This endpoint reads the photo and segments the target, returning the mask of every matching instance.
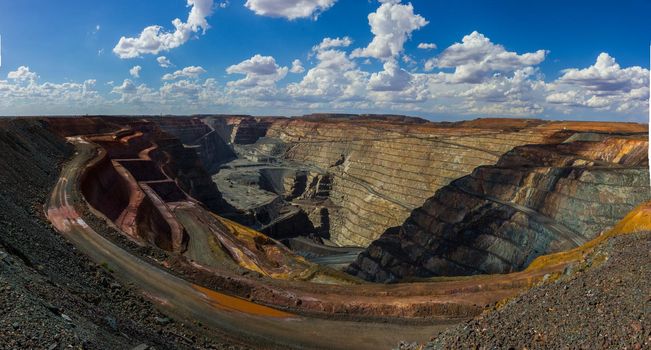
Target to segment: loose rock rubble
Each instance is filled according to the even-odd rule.
[[[534,288],[509,302],[501,308],[488,313],[481,317],[446,331],[423,349],[529,349],[544,348],[567,349],[650,349],[651,342],[651,266],[649,253],[651,249],[651,232],[613,238],[607,242],[584,262],[566,270],[567,275]]]

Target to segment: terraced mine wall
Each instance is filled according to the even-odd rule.
[[[471,173],[477,166],[495,163],[501,155],[516,146],[530,143],[559,142],[569,135],[563,134],[561,126],[552,127],[541,121],[528,121],[506,122],[502,125],[489,123],[430,123],[420,120],[398,120],[377,118],[341,118],[333,120],[317,116],[312,116],[305,119],[225,118],[207,118],[203,120],[221,134],[231,136],[227,140],[235,144],[243,139],[256,158],[280,158],[313,167],[315,171],[327,175],[330,181],[327,192],[328,205],[306,207],[315,227],[320,227],[327,223],[328,237],[335,244],[346,246],[367,246],[389,228],[401,225],[414,209],[422,205],[433,193],[453,180]]]
[[[152,196],[146,196],[139,206],[136,215],[137,219],[136,226],[138,232],[143,237],[145,241],[162,249],[170,252],[179,251],[183,251],[187,245],[188,235],[183,233],[183,228],[178,226],[172,227],[173,223],[167,220],[161,209],[161,205],[156,205]]]
[[[82,176],[81,185],[82,193],[90,205],[109,219],[134,240],[144,243],[149,243],[167,251],[183,251],[187,243],[187,236],[175,222],[168,220],[163,212],[167,210],[158,196],[154,191],[147,193],[143,191],[137,182],[169,180],[160,171],[152,161],[136,159],[127,159],[115,160],[110,156],[136,154],[149,144],[143,143],[139,147],[132,145],[132,152],[126,152],[127,147],[119,141],[97,141],[112,151],[103,153],[100,158],[90,165]]]
[[[506,153],[495,165],[478,167],[471,174],[454,181],[439,190],[419,208],[413,211],[401,227],[387,232],[369,246],[348,269],[349,273],[371,281],[387,282],[416,277],[494,273],[507,273],[523,269],[535,258],[541,255],[570,249],[589,241],[611,227],[637,205],[651,199],[647,156],[648,140],[640,138],[605,137],[602,141],[523,146]]]

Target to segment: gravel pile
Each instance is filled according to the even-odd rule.
[[[583,262],[568,268],[565,275],[555,281],[534,288],[508,302],[505,306],[445,332],[423,349],[530,349],[543,348],[566,349],[647,349],[651,347],[651,232],[612,238]]]

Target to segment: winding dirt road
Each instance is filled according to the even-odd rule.
[[[412,341],[425,341],[431,336],[450,326],[450,324],[412,325],[327,320],[298,316],[207,289],[181,279],[130,254],[99,234],[84,221],[75,207],[87,206],[79,189],[80,176],[85,168],[97,155],[97,147],[81,138],[68,138],[77,148],[75,156],[66,164],[45,208],[47,216],[57,230],[79,249],[97,263],[108,265],[119,280],[132,283],[143,291],[146,296],[158,303],[161,309],[177,317],[198,321],[238,341],[268,348],[387,349],[395,347],[401,340]]]

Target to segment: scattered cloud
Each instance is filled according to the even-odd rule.
[[[300,82],[289,84],[286,89],[287,93],[292,97],[305,101],[321,101],[337,99],[352,99],[359,94],[366,84],[368,74],[360,71],[354,62],[350,59],[345,51],[332,48],[335,47],[344,47],[351,44],[348,40],[326,38],[318,45],[313,48],[316,53],[316,58],[318,62],[315,67],[309,70]]]
[[[15,71],[10,71],[7,76],[8,79],[11,79],[15,81],[34,81],[37,77],[36,73],[30,71],[30,68],[26,66],[21,66]]]
[[[544,111],[543,100],[545,84],[535,67],[526,67],[515,71],[510,75],[495,75],[478,84],[461,84],[462,90],[458,95],[463,98],[463,107],[470,113],[485,113],[495,115],[515,115],[519,116],[539,114]]]
[[[290,72],[292,73],[299,74],[304,72],[305,70],[305,69],[302,64],[301,60],[297,59],[295,59],[292,63],[292,67],[290,68]]]
[[[165,81],[175,80],[181,78],[191,78],[196,79],[202,74],[208,72],[200,66],[189,66],[179,70],[175,71],[174,73],[170,73],[166,74],[161,79]]]
[[[129,79],[125,79],[122,84],[113,88],[111,92],[113,94],[119,95],[120,97],[118,101],[119,103],[128,104],[134,104],[134,105],[146,103],[151,103],[157,100],[157,93],[152,89],[148,87],[144,84],[136,85],[133,81]]]
[[[285,77],[289,69],[286,67],[280,67],[272,56],[263,56],[257,54],[252,57],[237,64],[229,66],[226,70],[227,74],[243,74],[246,76],[239,80],[227,82],[229,87],[243,87],[245,88],[257,86],[269,86],[274,84]]]
[[[333,38],[327,37],[322,40],[322,42],[312,48],[312,51],[316,52],[332,48],[343,47],[349,47],[352,43],[352,39],[346,36],[342,38],[336,37],[338,38]]]
[[[222,82],[207,76],[207,71],[199,66],[189,66],[164,75],[160,84],[149,86],[136,80],[143,69],[138,65],[130,69],[131,77],[120,82],[99,83],[110,93],[100,93],[96,88],[97,83],[94,79],[62,83],[40,82],[40,77],[27,66],[21,66],[8,73],[6,80],[0,80],[0,111],[22,111],[34,113],[37,106],[52,105],[52,111],[84,113],[102,111],[123,111],[127,113],[201,113],[218,107],[245,113],[265,112],[271,110],[298,113],[320,110],[352,112],[389,112],[425,115],[436,114],[462,116],[549,116],[558,118],[563,113],[569,116],[607,115],[611,118],[618,116],[629,118],[645,115],[648,111],[649,70],[638,66],[622,67],[608,53],[601,53],[590,66],[564,69],[558,79],[546,81],[538,66],[547,56],[547,50],[521,53],[510,51],[478,32],[473,32],[429,59],[426,64],[429,70],[424,72],[414,69],[415,59],[402,49],[405,40],[395,45],[387,45],[387,54],[367,57],[381,59],[383,65],[381,69],[354,59],[361,49],[351,50],[352,40],[348,37],[325,38],[310,50],[309,55],[314,61],[308,70],[300,59],[295,59],[289,67],[279,65],[274,57],[258,54],[226,68],[227,75],[240,74],[240,78]],[[173,65],[165,55],[155,58],[160,67],[167,68]],[[280,85],[289,72],[300,75],[298,81]],[[396,0],[381,5],[405,6]],[[408,32],[397,30],[398,34],[408,38]]]
[[[131,94],[136,92],[137,88],[133,81],[129,79],[125,79],[121,85],[117,86],[112,89],[112,92],[118,94]]]
[[[411,65],[415,65],[416,63],[415,59],[411,56],[406,54],[403,54],[401,57],[402,61],[407,64]]]
[[[15,113],[31,114],[38,113],[36,109],[42,109],[42,105],[48,105],[48,113],[55,113],[61,108],[69,108],[74,105],[77,108],[86,108],[97,103],[101,98],[95,88],[96,80],[89,79],[79,83],[69,82],[57,84],[48,82],[42,83],[38,82],[38,75],[25,66],[21,66],[15,71],[8,72],[8,80],[0,80],[0,110],[11,111]]]
[[[306,18],[310,17],[316,19],[320,13],[327,10],[335,4],[336,0],[247,0],[245,6],[256,14],[258,15],[274,17],[280,17],[292,20],[300,18]]]
[[[159,66],[163,68],[167,68],[173,66],[173,65],[169,59],[165,56],[160,56],[155,60],[158,62]]]
[[[380,0],[381,4],[379,8],[375,12],[368,15],[369,24],[374,37],[370,44],[365,48],[355,49],[352,54],[352,57],[371,57],[383,60],[388,60],[396,57],[402,53],[404,44],[410,36],[412,32],[428,24],[428,21],[420,15],[414,13],[414,9],[411,3],[406,4],[401,4],[399,0]]]
[[[191,8],[187,21],[183,22],[177,18],[172,21],[175,30],[172,32],[167,31],[162,27],[158,25],[154,25],[144,28],[138,37],[121,37],[117,45],[113,48],[113,52],[121,58],[126,59],[139,57],[145,54],[156,54],[176,48],[182,45],[190,39],[192,35],[197,33],[201,30],[204,33],[210,27],[207,21],[207,17],[211,15],[213,10],[213,0],[187,0],[187,6]]]
[[[142,69],[142,67],[138,65],[133,67],[129,70],[130,75],[135,78],[139,78],[140,77],[140,73]]]
[[[638,66],[622,69],[615,59],[607,53],[603,52],[598,55],[594,65],[583,69],[572,68],[564,70],[562,76],[558,79],[558,83],[573,85],[595,92],[597,94],[607,94],[619,92],[629,92],[635,89],[648,86],[649,82],[649,72],[648,70]]]
[[[437,45],[433,43],[419,43],[417,47],[418,49],[429,50],[433,50],[437,48]]]

